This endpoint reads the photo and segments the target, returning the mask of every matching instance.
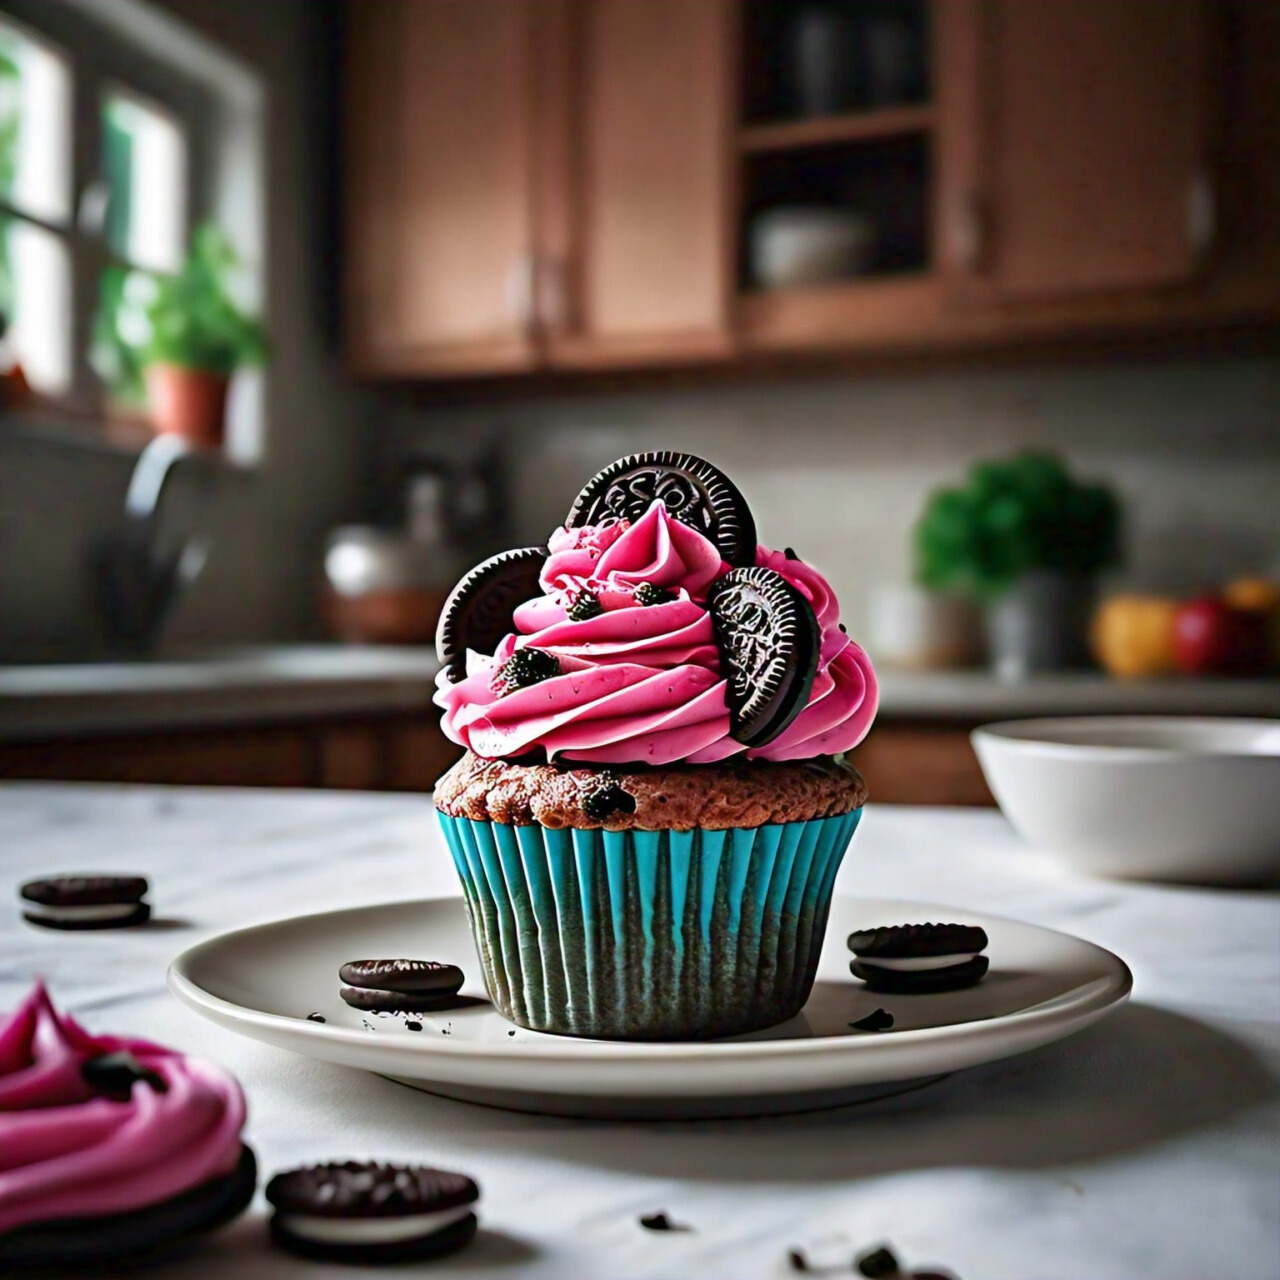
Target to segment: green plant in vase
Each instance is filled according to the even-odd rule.
[[[1121,557],[1121,509],[1110,486],[1076,481],[1059,458],[1044,452],[1027,452],[1012,458],[975,463],[965,486],[940,489],[931,494],[914,531],[916,577],[922,585],[933,590],[961,592],[982,601],[986,607],[988,641],[998,673],[1015,678],[1033,670],[1076,665],[1084,660],[1086,628],[1098,574],[1118,564]]]
[[[169,276],[132,272],[122,281],[110,323],[121,369],[142,369],[152,419],[158,431],[179,434],[199,445],[216,446],[222,442],[226,397],[231,375],[240,367],[260,363],[266,356],[266,339],[261,325],[235,302],[230,283],[238,261],[223,232],[207,223],[194,232],[191,251],[178,273]]]

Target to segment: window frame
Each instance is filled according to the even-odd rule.
[[[203,85],[126,42],[115,32],[82,13],[48,0],[0,0],[0,18],[58,53],[68,61],[71,85],[71,171],[69,213],[65,225],[32,215],[0,197],[0,218],[22,221],[56,235],[66,247],[70,270],[71,358],[72,384],[65,394],[41,397],[45,403],[104,420],[113,415],[110,392],[88,362],[103,273],[109,266],[139,267],[113,251],[106,242],[105,225],[85,226],[85,201],[103,183],[102,108],[109,92],[117,91],[153,105],[175,119],[186,142],[184,242],[193,228],[213,213],[212,168],[218,103]]]

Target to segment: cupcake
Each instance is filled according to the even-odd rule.
[[[740,493],[716,467],[688,455],[664,452],[625,457],[592,478],[546,546],[502,553],[468,573],[446,602],[437,639],[442,666],[436,696],[445,733],[467,752],[435,787],[437,812],[457,869],[490,998],[507,1019],[534,1030],[598,1038],[688,1040],[737,1034],[780,1023],[799,1012],[812,989],[836,872],[861,815],[866,785],[842,756],[865,736],[874,716],[878,692],[870,662],[839,623],[837,600],[825,578],[793,553],[757,545],[752,515]]]
[[[76,1268],[78,1274],[100,1274],[103,1268],[124,1269],[225,1225],[248,1207],[256,1186],[256,1160],[241,1138],[246,1103],[238,1083],[219,1067],[145,1040],[115,1035],[92,1035],[55,1007],[39,982],[15,1011],[0,1021],[0,1273],[18,1275],[48,1268]]]

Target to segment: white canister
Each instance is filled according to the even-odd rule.
[[[867,592],[866,648],[875,661],[886,666],[914,670],[946,669],[973,665],[980,660],[981,646],[980,614],[970,602],[960,597],[932,592],[912,583],[875,583]]]

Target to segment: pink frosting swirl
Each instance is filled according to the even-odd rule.
[[[146,1041],[109,1035],[93,1036],[55,1008],[39,983],[0,1028],[0,1233],[28,1223],[72,1217],[109,1215],[161,1202],[232,1170],[238,1162],[246,1106],[237,1082],[219,1068]],[[115,1101],[94,1091],[81,1075],[82,1064],[94,1056],[125,1050],[166,1083],[164,1093],[143,1081],[134,1084],[129,1101]]]
[[[492,656],[468,654],[468,677],[455,685],[440,677],[437,695],[447,736],[482,757],[507,759],[540,747],[549,755],[596,763],[710,763],[745,751],[731,736],[726,690],[705,597],[709,585],[729,569],[710,540],[671,517],[663,503],[655,501],[640,519],[555,531],[540,579],[545,594],[516,608],[514,628]],[[877,709],[876,681],[866,654],[840,629],[835,595],[821,574],[797,559],[759,547],[756,563],[780,572],[811,601],[822,632],[820,663],[807,706],[781,735],[746,755],[758,759],[789,760],[847,751],[865,736]],[[561,673],[522,689],[507,690],[497,673],[522,648],[540,649],[557,657]],[[603,612],[575,622],[568,610],[584,592],[597,597]],[[645,582],[672,595],[668,602],[647,605],[637,602],[636,589]]]

